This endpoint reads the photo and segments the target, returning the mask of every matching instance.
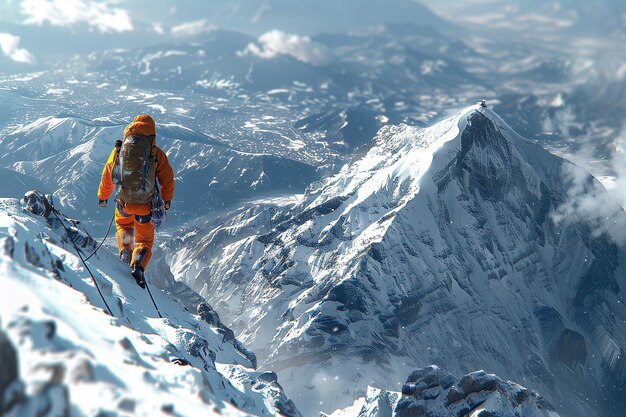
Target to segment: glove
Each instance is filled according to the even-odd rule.
[[[165,201],[164,203],[164,207],[166,211],[170,209],[171,203],[171,201]]]
[[[99,199],[99,206],[103,208],[106,208],[107,206],[107,201],[108,201],[107,199],[103,200]]]

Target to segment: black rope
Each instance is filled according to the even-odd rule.
[[[111,230],[115,217],[115,210],[114,213],[109,224],[106,234],[102,241],[96,248],[93,253],[92,253],[84,260],[86,261],[88,260],[97,253],[97,252],[102,246],[105,242]]]
[[[113,313],[105,299],[95,278],[93,274],[87,265],[85,260],[82,256],[81,252],[74,242],[71,237],[71,233],[70,231],[58,215],[56,211],[53,208],[52,212],[60,222],[61,224],[68,234],[68,237],[72,245],[76,251],[83,264],[90,275],[95,286],[99,294],[107,309],[110,316],[114,317]]]
[[[144,276],[144,280],[146,288],[154,306],[159,316],[159,318],[163,318],[157,305],[150,291],[147,281]]]

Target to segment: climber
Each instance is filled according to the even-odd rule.
[[[104,167],[97,195],[100,207],[106,207],[108,199],[117,184],[120,190],[116,196],[115,220],[116,224],[116,237],[120,259],[131,266],[133,276],[140,287],[145,288],[144,272],[151,258],[154,239],[154,226],[160,224],[160,216],[164,209],[169,210],[174,191],[174,175],[165,152],[156,146],[156,124],[150,116],[143,114],[137,116],[124,130],[123,141],[118,140],[109,158]]]

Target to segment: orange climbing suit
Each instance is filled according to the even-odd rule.
[[[120,254],[125,249],[132,250],[131,267],[137,258],[145,270],[152,255],[152,248],[154,241],[154,226],[149,219],[151,212],[149,204],[134,204],[117,201],[115,213],[116,231],[116,239]],[[164,151],[156,146],[156,154],[157,160],[156,173],[163,201],[168,202],[173,198],[174,190],[174,174]],[[98,199],[107,200],[115,189],[112,179],[112,173],[115,163],[117,149],[114,149],[104,167],[98,191]],[[147,115],[139,115],[124,129],[124,138],[130,134],[135,133],[151,136],[156,134],[156,127],[152,118]]]

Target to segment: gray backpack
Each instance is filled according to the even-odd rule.
[[[153,140],[147,136],[139,134],[132,134],[127,136],[119,146],[118,151],[118,156],[114,170],[114,177],[119,176],[113,180],[120,185],[119,197],[124,203],[143,204],[150,203],[153,197],[157,192],[156,185],[156,167],[157,163],[156,152],[156,148],[153,144]],[[120,173],[115,173],[117,167]]]

